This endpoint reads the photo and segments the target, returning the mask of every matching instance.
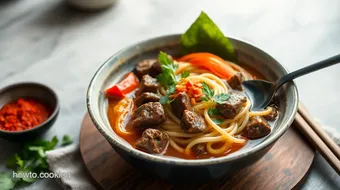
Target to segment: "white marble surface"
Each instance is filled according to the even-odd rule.
[[[166,34],[180,33],[187,29],[203,9],[216,22],[225,34],[231,36],[251,42],[269,53],[289,69],[294,70],[333,55],[340,52],[340,0],[238,0],[175,0],[171,1],[157,0],[120,0],[113,8],[97,13],[84,13],[68,9],[63,0],[0,0],[0,88],[19,81],[35,81],[45,83],[56,90],[61,100],[61,109],[60,116],[52,129],[46,135],[47,139],[55,135],[71,134],[77,141],[81,119],[86,111],[85,102],[85,94],[87,86],[92,76],[97,69],[107,58],[120,49],[141,40]],[[338,65],[296,80],[302,101],[314,116],[331,126],[340,132],[340,101],[339,97],[340,65]],[[340,189],[340,178],[318,153],[310,172],[302,189]],[[3,171],[5,159],[19,146],[15,144],[0,140],[0,169]],[[24,189],[59,189],[56,183],[52,180],[41,180]]]

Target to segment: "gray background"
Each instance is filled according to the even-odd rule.
[[[226,35],[238,38],[253,43],[270,54],[284,65],[291,71],[336,54],[340,52],[340,0],[334,0],[223,0],[174,0],[170,1],[158,0],[120,0],[113,8],[97,13],[84,13],[71,10],[65,6],[65,2],[60,0],[0,0],[0,88],[15,82],[26,81],[34,81],[41,82],[50,86],[57,91],[61,101],[61,109],[60,116],[52,129],[46,135],[47,139],[57,134],[60,138],[63,134],[71,134],[77,141],[82,118],[86,111],[85,102],[85,93],[90,80],[94,73],[101,64],[114,53],[124,47],[145,39],[166,34],[180,33],[184,32],[199,14],[202,9],[214,20]],[[316,118],[340,131],[339,87],[340,75],[340,64],[333,67],[317,72],[296,80],[301,100]],[[340,189],[340,178],[318,153],[310,172],[302,189]],[[13,151],[17,150],[18,145],[0,139],[0,171],[4,169],[4,162]],[[60,189],[54,180],[40,180],[26,189]]]

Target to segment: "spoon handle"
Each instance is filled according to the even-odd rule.
[[[312,72],[328,67],[336,64],[340,63],[340,54],[336,55],[327,59],[313,64],[295,71],[288,74],[282,77],[276,81],[276,88],[278,88],[280,87],[287,82],[292,80],[296,78]]]

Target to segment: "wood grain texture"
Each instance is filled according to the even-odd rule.
[[[283,135],[266,155],[252,166],[243,169],[235,173],[228,177],[202,185],[188,184],[170,184],[164,181],[159,180],[145,174],[135,169],[127,163],[113,150],[109,144],[93,125],[88,115],[86,115],[83,122],[80,135],[80,148],[83,160],[90,175],[97,186],[103,189],[181,189],[189,190],[190,189],[259,189],[291,189],[296,187],[301,184],[312,163],[315,154],[314,150],[300,134],[296,130],[293,126]]]

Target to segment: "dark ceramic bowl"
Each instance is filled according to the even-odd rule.
[[[6,87],[0,90],[0,108],[6,104],[19,98],[31,98],[46,104],[52,111],[52,113],[46,121],[35,127],[27,130],[19,131],[8,131],[0,130],[0,137],[7,140],[16,141],[23,141],[32,140],[38,137],[44,133],[51,128],[55,121],[58,115],[59,111],[59,102],[58,98],[56,94],[53,90],[46,86],[41,84],[35,83],[17,83],[19,84],[14,84]]]
[[[113,84],[117,83],[127,72],[133,70],[136,65],[140,60],[151,57],[155,58],[160,51],[164,51],[176,57],[179,52],[179,45],[180,35],[171,35],[151,39],[141,42],[122,50],[113,56],[103,64],[95,74],[89,86],[87,96],[87,107],[92,120],[99,131],[107,140],[118,154],[128,162],[135,167],[163,179],[175,182],[205,182],[208,180],[217,179],[225,175],[231,174],[235,171],[252,164],[264,156],[289,127],[293,121],[298,107],[298,93],[294,83],[290,83],[279,90],[278,94],[280,114],[271,134],[264,138],[254,141],[249,141],[246,146],[239,150],[226,156],[217,158],[194,160],[188,160],[149,154],[143,152],[135,149],[123,139],[114,133],[109,123],[107,113],[107,102],[104,91]],[[237,54],[237,62],[243,65],[253,68],[261,74],[268,80],[272,81],[283,75],[287,74],[287,70],[277,61],[265,52],[254,46],[236,39],[229,38],[236,50]]]

